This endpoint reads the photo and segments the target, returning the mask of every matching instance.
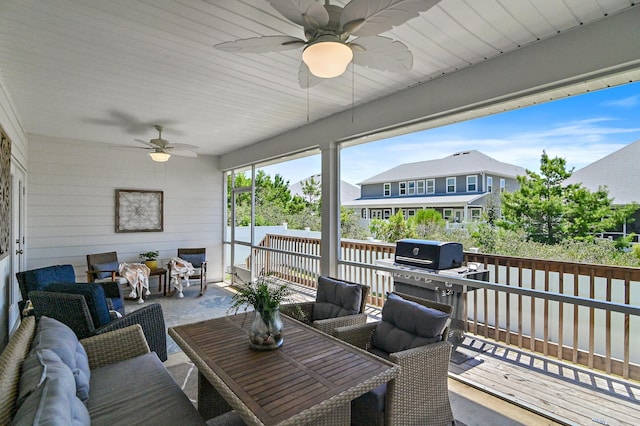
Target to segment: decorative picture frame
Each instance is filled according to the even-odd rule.
[[[11,234],[11,175],[10,171],[11,163],[11,141],[3,132],[0,128],[0,259],[6,258],[9,254]]]
[[[116,189],[116,227],[115,231],[118,233],[135,232],[163,232],[163,191],[149,190]]]

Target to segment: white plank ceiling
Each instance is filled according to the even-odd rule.
[[[154,123],[166,126],[165,138],[199,146],[199,153],[221,155],[351,108],[477,64],[636,6],[629,0],[442,0],[437,6],[383,35],[404,42],[415,56],[412,71],[401,74],[357,68],[307,91],[298,87],[297,76],[301,55],[300,50],[259,54],[234,54],[213,49],[214,44],[241,38],[285,34],[302,38],[302,29],[283,17],[264,0],[0,0],[0,78],[10,95],[27,133],[82,140],[135,145],[134,138],[156,138]],[[599,87],[630,81],[619,76],[600,82]],[[344,5],[346,1],[334,0],[332,4]]]

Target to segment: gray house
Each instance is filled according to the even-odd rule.
[[[503,191],[512,191],[518,188],[516,176],[525,174],[525,168],[498,161],[476,150],[456,152],[444,158],[400,165],[361,182],[361,198],[343,204],[344,206],[354,208],[360,212],[362,219],[387,218],[401,209],[407,217],[413,216],[419,209],[432,208],[440,212],[445,219],[450,222],[461,223],[479,220],[482,212],[490,199],[499,205],[499,197],[495,195]]]
[[[640,139],[574,172],[570,178],[564,181],[568,184],[573,183],[580,183],[591,191],[595,191],[602,187],[607,187],[613,206],[621,206],[636,202],[640,203],[640,187],[638,183],[640,179],[640,168],[638,168],[638,159],[640,159]],[[624,234],[633,233],[640,234],[640,210],[633,215],[634,220],[623,225],[615,231]]]

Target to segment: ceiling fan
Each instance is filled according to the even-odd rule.
[[[135,139],[135,141],[145,145],[146,148],[140,148],[149,150],[149,154],[153,161],[160,162],[167,162],[172,155],[187,157],[197,157],[197,154],[193,150],[199,148],[196,146],[187,144],[171,143],[167,140],[162,138],[162,131],[165,129],[160,125],[154,125],[155,129],[159,132],[158,138],[152,139],[148,142],[140,139]]]
[[[266,0],[286,18],[303,27],[306,40],[286,35],[256,37],[217,44],[213,47],[227,52],[246,53],[259,53],[303,48],[302,60],[298,74],[299,85],[304,89],[322,82],[319,78],[332,78],[341,75],[351,61],[358,65],[385,71],[403,72],[412,69],[413,57],[407,46],[400,42],[377,35],[405,22],[437,4],[441,0],[352,0],[343,7],[330,4],[330,0],[321,1],[313,0]]]

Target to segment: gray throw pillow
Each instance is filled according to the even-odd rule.
[[[374,346],[388,353],[398,352],[409,349],[440,341],[443,332],[449,318],[449,314],[444,312],[421,305],[412,301],[406,300],[395,294],[389,294],[382,311],[382,320],[374,332],[372,342]]]
[[[102,271],[95,274],[97,279],[101,279],[110,278],[112,275],[112,270],[118,272],[119,268],[119,263],[116,261],[105,263],[92,265],[93,270]]]
[[[360,312],[362,297],[362,288],[357,285],[334,279],[320,276],[318,280],[318,286],[316,300],[313,310],[312,317],[312,321],[357,314]]]
[[[37,351],[26,358],[23,364],[23,372],[20,383],[19,400],[20,404],[12,423],[14,425],[90,425],[90,420],[88,410],[75,395],[75,386],[73,374],[56,353],[47,349]]]
[[[77,395],[82,401],[86,403],[89,397],[90,381],[90,372],[87,354],[74,332],[67,325],[46,316],[42,316],[38,321],[36,332],[34,337],[30,354],[40,350],[47,349],[51,350],[57,354],[65,365],[67,365],[72,372],[75,380],[75,388]]]

